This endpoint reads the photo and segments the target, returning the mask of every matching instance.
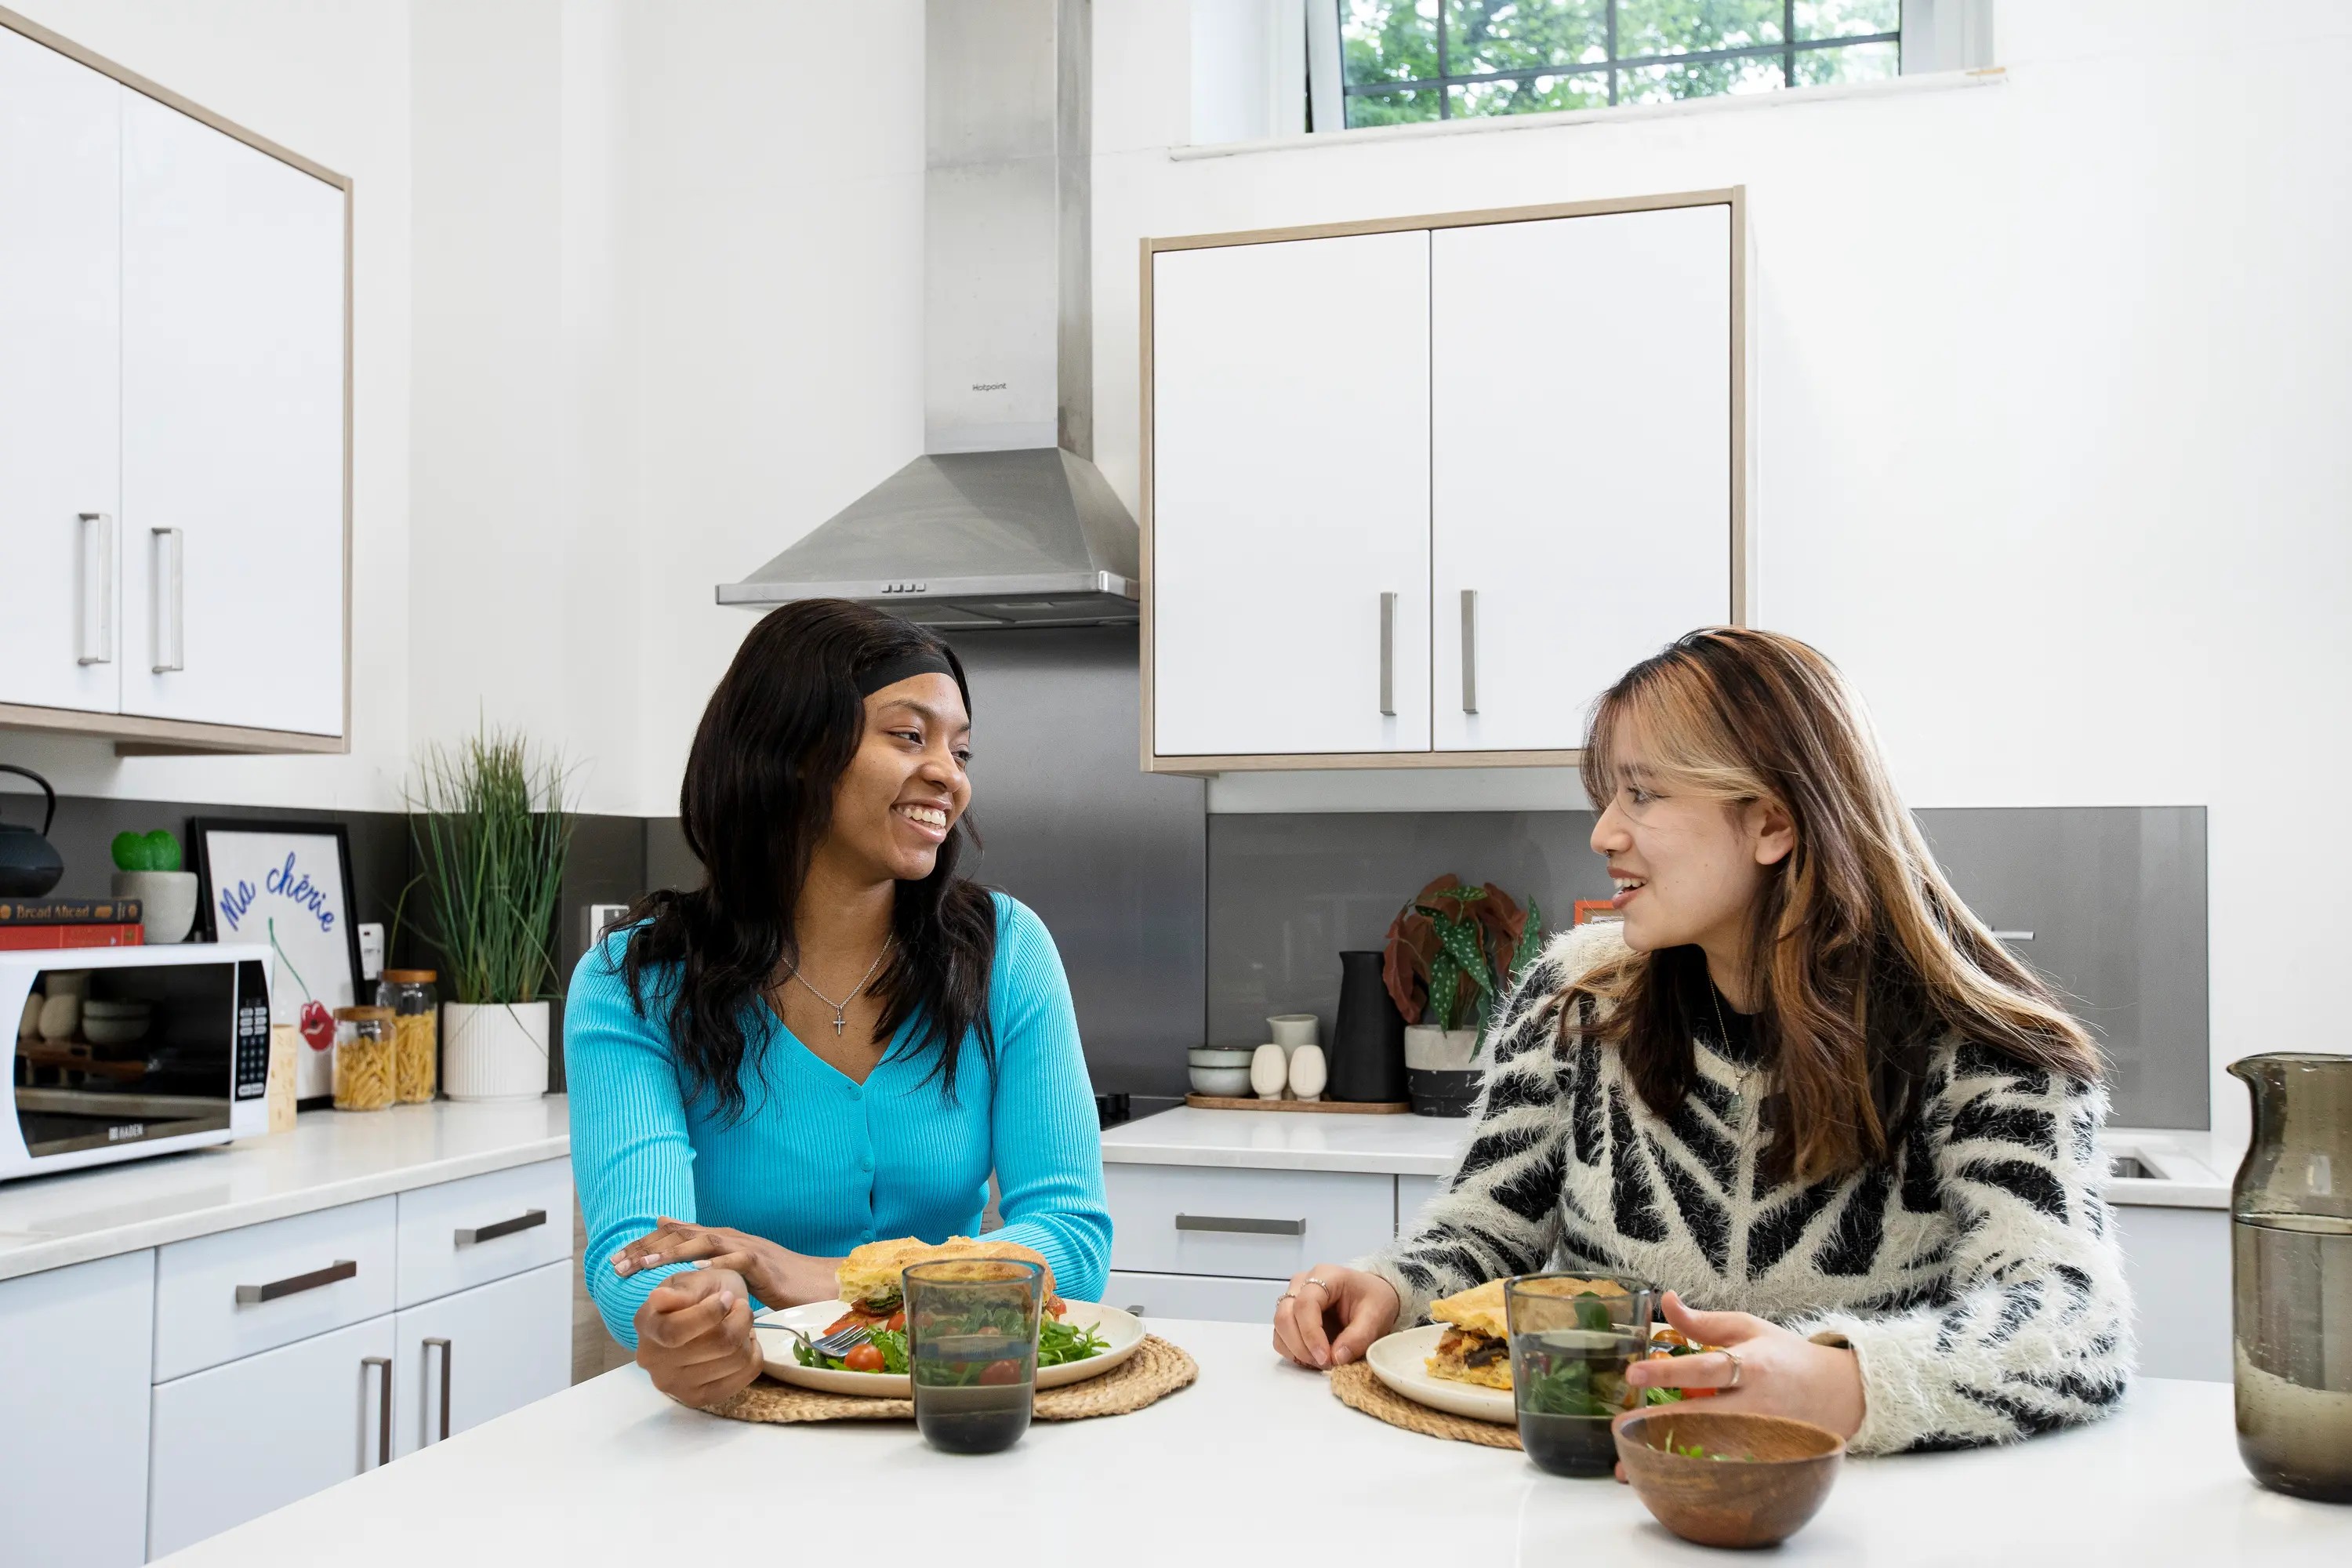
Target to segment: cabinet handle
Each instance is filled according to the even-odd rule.
[[[460,1227],[455,1230],[455,1244],[458,1246],[471,1245],[492,1240],[546,1224],[548,1216],[544,1209],[532,1209],[511,1218],[478,1227]]]
[[[1474,715],[1478,712],[1476,691],[1476,590],[1464,589],[1460,593],[1461,613],[1461,658],[1463,685],[1462,711]]]
[[[1174,1216],[1177,1230],[1246,1234],[1303,1236],[1307,1227],[1305,1218],[1288,1220],[1222,1216],[1197,1216],[1180,1213]]]
[[[1394,716],[1394,661],[1395,621],[1398,595],[1392,592],[1384,592],[1380,595],[1381,619],[1380,712],[1384,716]]]
[[[359,1270],[354,1260],[338,1260],[324,1268],[258,1285],[239,1285],[236,1287],[236,1300],[240,1305],[251,1305],[279,1299],[354,1278]]]
[[[446,1338],[426,1338],[421,1343],[427,1353],[436,1348],[442,1352],[439,1394],[438,1440],[446,1440],[450,1435],[450,1420],[452,1363],[453,1357],[451,1342]]]
[[[379,1373],[379,1467],[387,1464],[392,1457],[392,1420],[393,1367],[390,1358],[375,1356],[362,1358],[362,1377],[366,1368],[374,1367]]]
[[[151,530],[155,575],[152,584],[152,673],[180,672],[184,668],[184,534],[178,528],[154,528]]]
[[[84,666],[113,662],[115,655],[115,576],[114,519],[109,514],[86,512],[78,514],[81,556],[80,589],[81,598],[78,635],[78,663]]]

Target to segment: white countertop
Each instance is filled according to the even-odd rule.
[[[1607,1479],[1567,1480],[1538,1473],[1518,1453],[1432,1439],[1389,1427],[1337,1403],[1318,1375],[1277,1362],[1262,1326],[1164,1320],[1152,1326],[1200,1361],[1199,1383],[1148,1409],[1121,1417],[1036,1425],[1013,1451],[978,1458],[939,1455],[904,1422],[763,1426],[730,1422],[670,1404],[635,1366],[618,1370],[164,1559],[181,1568],[303,1568],[330,1557],[341,1568],[698,1557],[836,1562],[926,1554],[964,1568],[1073,1557],[1135,1564],[1220,1563],[1622,1564],[1728,1560],[1666,1535],[1630,1491]],[[2043,1563],[2332,1564],[2352,1561],[2352,1510],[2260,1489],[2238,1462],[2228,1385],[2149,1380],[2107,1421],[2002,1449],[1851,1461],[1818,1516],[1778,1553],[1780,1562],[1852,1564]]]
[[[1107,1130],[1101,1136],[1105,1163],[1442,1176],[1451,1170],[1470,1123],[1465,1120],[1412,1115],[1223,1110],[1181,1107]],[[2211,1167],[2210,1135],[2204,1132],[2108,1129],[2104,1137],[2111,1154],[2134,1154],[2162,1173],[2162,1179],[2116,1179],[2107,1185],[2109,1201],[2121,1205],[2227,1208],[2230,1179]]]
[[[303,1112],[291,1131],[205,1149],[0,1184],[0,1279],[5,1279],[569,1154],[568,1100],[553,1096],[511,1104],[461,1104],[446,1100],[368,1113]]]

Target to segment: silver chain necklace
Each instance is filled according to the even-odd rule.
[[[863,992],[891,948],[892,941],[887,937],[873,963],[859,982],[845,997],[837,1002],[823,994],[803,976],[790,959],[784,961],[792,977],[819,1000],[835,1011],[832,1026],[837,1037],[845,1031],[846,1008]]]
[[[1735,1125],[1745,1125],[1748,1097],[1748,1092],[1749,1083],[1759,1065],[1750,1062],[1741,1065],[1737,1083],[1731,1093],[1731,1112]],[[1720,1007],[1719,992],[1710,978],[1708,982],[1710,1001],[1717,1026],[1717,1042],[1727,1053],[1729,1047],[1728,1034]]]

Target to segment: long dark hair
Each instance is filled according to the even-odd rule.
[[[1622,718],[1641,742],[1649,773],[1668,790],[1729,802],[1777,802],[1795,826],[1794,849],[1770,869],[1749,929],[1748,967],[1762,1004],[1755,1026],[1773,1068],[1781,1104],[1763,1155],[1767,1174],[1816,1179],[1887,1162],[1916,1119],[1929,1045],[1951,1033],[2026,1067],[2095,1081],[2101,1072],[2096,1047],[2044,983],[2007,952],[1953,891],[1897,794],[1861,706],[1829,659],[1794,637],[1740,627],[1696,630],[1632,669],[1598,700],[1589,728],[1582,774],[1589,797],[1604,810],[1621,784],[1616,724]],[[1612,1005],[1604,1021],[1568,1024],[1588,1009],[1562,1008],[1566,1033],[1591,1032],[1618,1047],[1643,1102],[1663,1117],[1679,1109],[1697,1077],[1692,1040],[1713,1019],[1705,956],[1696,946],[1626,954],[1584,978],[1577,988]]]
[[[866,721],[860,675],[910,655],[935,654],[947,661],[970,711],[970,690],[956,653],[931,632],[848,600],[815,599],[783,605],[755,626],[711,696],[692,744],[679,796],[685,838],[704,868],[704,885],[690,891],[654,890],[634,905],[623,968],[634,1006],[645,1016],[649,966],[678,965],[666,1021],[688,1096],[711,1094],[724,1121],[739,1121],[748,1108],[743,1080],[753,1047],[743,1025],[746,1008],[761,999],[783,960],[797,959],[793,909],[815,852],[829,831],[835,786],[862,743]],[[975,1031],[984,1061],[993,1068],[994,1042],[987,1010],[997,925],[989,893],[956,871],[963,842],[979,843],[966,815],[940,847],[931,875],[896,888],[892,954],[872,986],[884,1004],[877,1033],[887,1037],[913,1017],[906,1050],[937,1052],[933,1069],[951,1099],[961,1046]]]

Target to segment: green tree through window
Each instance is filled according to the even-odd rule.
[[[1895,77],[1900,70],[1900,0],[1341,0],[1346,125],[1355,127],[1464,117],[1567,110]]]

